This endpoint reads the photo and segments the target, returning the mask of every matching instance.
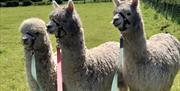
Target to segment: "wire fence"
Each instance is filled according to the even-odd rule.
[[[158,12],[165,16],[166,18],[170,17],[171,19],[179,24],[180,24],[180,0],[143,0],[143,2],[144,2],[152,7]]]

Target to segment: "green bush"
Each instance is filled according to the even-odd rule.
[[[13,1],[20,2],[27,1],[25,2],[29,1],[36,2],[40,2],[44,0],[0,0],[0,2],[6,2]]]
[[[63,3],[63,0],[55,0],[58,4],[62,4]],[[52,2],[52,0],[49,0],[50,2]],[[65,2],[66,0],[64,0]],[[68,1],[68,0],[67,1]]]
[[[34,2],[33,5],[45,5],[45,2]]]
[[[6,6],[4,7],[12,7],[19,6],[19,2],[14,0],[15,1],[8,1],[6,2]]]
[[[8,0],[0,0],[0,2],[4,2]]]
[[[20,0],[0,0],[0,2],[10,2],[13,1],[11,2],[15,1],[18,2]]]
[[[0,2],[0,7],[5,7],[6,5],[6,3],[2,2]]]
[[[22,6],[29,6],[33,4],[31,0],[23,0],[22,2]]]
[[[41,2],[43,0],[30,0],[33,2]]]

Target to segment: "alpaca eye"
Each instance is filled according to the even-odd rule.
[[[129,16],[132,14],[129,12],[126,14]]]
[[[64,23],[68,22],[66,20],[62,20],[63,24]]]
[[[37,32],[34,34],[39,35],[39,32]]]

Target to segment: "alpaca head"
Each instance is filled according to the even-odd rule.
[[[78,31],[79,33],[79,28],[81,27],[80,20],[77,14],[76,13],[75,7],[74,6],[73,1],[69,0],[71,1],[68,1],[68,4],[64,7],[59,6],[55,1],[53,1],[53,5],[54,9],[49,16],[49,20],[50,20],[48,24],[47,25],[47,31],[50,33],[52,33],[56,35],[56,36],[71,37],[71,35],[75,35]]]
[[[31,50],[35,49],[39,49],[43,47],[41,46],[45,46],[42,44],[47,44],[48,39],[47,38],[46,27],[45,22],[40,19],[36,18],[29,18],[31,19],[24,20],[20,27],[20,29],[22,36],[22,42],[26,50],[27,49]]]
[[[127,32],[134,29],[135,28],[138,21],[140,21],[139,13],[138,12],[138,0],[131,0],[131,3],[130,0],[113,0],[114,5],[115,7],[113,21],[113,25],[116,27],[123,33],[123,32]]]

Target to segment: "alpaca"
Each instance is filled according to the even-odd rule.
[[[75,9],[74,5],[72,1],[69,1],[67,6],[63,8],[61,7],[54,1],[53,4],[54,8],[55,8],[50,15],[50,21],[47,25],[47,31],[56,35],[60,37],[59,44],[62,49],[62,70],[64,86],[66,90],[64,91],[110,91],[112,82],[115,72],[118,67],[119,57],[119,43],[117,42],[109,42],[102,44],[99,46],[91,49],[87,49],[85,45],[82,25],[79,17]],[[121,91],[127,91],[125,83],[123,83],[123,79],[119,75],[119,87]],[[119,70],[118,74],[120,75],[121,72]]]
[[[56,91],[56,76],[55,65],[53,62],[53,55],[51,46],[48,34],[46,30],[46,27],[45,22],[38,18],[32,18],[28,19],[25,19],[27,20],[23,21],[20,27],[20,30],[22,34],[22,40],[24,48],[26,62],[26,66],[27,78],[29,86],[31,90],[32,91]],[[37,78],[37,79],[34,78],[32,73],[31,72],[32,70],[31,66],[33,58],[33,54],[35,58],[35,59]]]
[[[179,70],[180,64],[180,42],[173,36],[169,34],[160,33],[153,36],[147,41],[146,41],[144,32],[143,21],[140,14],[138,6],[139,6],[139,1],[137,0],[132,0],[132,2],[124,1],[114,0],[115,9],[114,13],[113,22],[114,26],[118,28],[120,31],[124,39],[124,60],[125,58],[123,65],[123,76],[125,80],[125,81],[130,89],[130,91],[170,91],[173,82],[175,77]]]

